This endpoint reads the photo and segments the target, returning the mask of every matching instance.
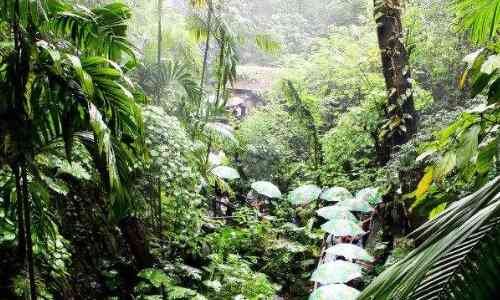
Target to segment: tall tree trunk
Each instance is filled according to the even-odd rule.
[[[416,131],[417,121],[417,117],[414,103],[409,66],[409,57],[403,43],[403,30],[401,18],[401,0],[374,0],[375,11],[375,17],[377,24],[377,31],[379,46],[381,54],[383,73],[388,93],[388,101],[385,110],[385,116],[388,121],[381,129],[380,134],[380,147],[378,155],[378,160],[381,165],[385,165],[389,160],[394,147],[406,143]]]
[[[23,149],[30,149],[31,133],[33,128],[29,114],[25,108],[29,106],[25,91],[28,74],[30,73],[30,52],[29,45],[25,39],[20,23],[21,17],[21,9],[19,0],[15,0],[13,10],[12,28],[14,40],[15,57],[14,72],[15,79],[14,94],[14,98],[16,102],[15,113],[17,117],[16,122],[20,122],[19,131],[20,140],[24,142]],[[18,201],[22,201],[22,205],[18,203],[18,208],[21,208],[21,212],[17,212],[18,218],[23,213],[25,244],[25,256],[28,267],[28,275],[30,283],[30,296],[31,300],[36,300],[36,284],[34,278],[33,248],[31,233],[31,205],[28,190],[28,184],[26,170],[26,156],[22,156],[17,160],[20,160],[21,178],[21,183],[19,186],[19,178],[16,178],[16,188],[22,191],[22,197],[18,197]],[[27,6],[28,23],[27,30],[31,33],[32,28],[31,17],[31,7],[28,1]],[[16,165],[17,176],[19,177],[19,169]],[[24,242],[21,237],[20,244]]]
[[[26,229],[26,255],[27,261],[30,286],[31,300],[37,300],[36,285],[34,273],[33,247],[31,232],[31,203],[28,190],[28,182],[27,178],[26,165],[23,165],[21,169],[22,175],[23,204],[24,208],[24,217]]]
[[[162,16],[163,4],[163,0],[158,0],[158,26],[157,47],[157,65],[159,69],[161,64],[162,46],[163,39],[162,34],[163,34],[162,29]],[[158,84],[156,87],[156,104],[160,106],[161,96],[161,88]]]
[[[146,235],[144,225],[141,220],[136,217],[128,216],[120,221],[119,225],[120,229],[130,251],[134,257],[136,263],[137,269],[141,270],[147,268],[151,267],[153,264],[153,258],[150,252],[149,245]]]
[[[222,32],[221,42],[220,49],[219,57],[218,76],[218,82],[216,94],[216,103],[215,107],[217,108],[219,106],[221,93],[225,88],[226,83],[225,70],[224,63],[225,55],[224,57],[225,52],[225,48],[226,44],[225,39],[225,34],[226,33]]]
[[[402,145],[408,142],[416,131],[417,127],[417,115],[414,104],[409,63],[409,56],[403,42],[404,36],[401,17],[402,13],[402,0],[374,0],[374,14],[377,27],[377,36],[381,55],[382,69],[388,97],[384,112],[386,121],[376,132],[370,133],[375,140],[378,165],[385,166],[388,162],[396,146]],[[380,258],[382,265],[392,251],[398,239],[405,235],[409,229],[409,222],[406,208],[400,198],[399,189],[405,193],[412,190],[412,181],[402,177],[411,175],[400,171],[400,185],[393,184],[390,190],[384,198],[384,203],[379,211],[377,220],[381,223],[382,239],[388,246]],[[369,238],[373,238],[376,233],[372,231]]]
[[[202,116],[201,115],[202,107],[202,102],[204,90],[206,75],[208,67],[208,56],[210,48],[210,43],[211,31],[213,12],[212,1],[208,0],[208,6],[207,29],[207,36],[205,42],[204,56],[203,60],[202,71],[200,82],[200,93],[199,100],[198,117]]]
[[[19,261],[25,266],[26,254],[26,231],[24,219],[23,191],[21,185],[21,177],[19,167],[15,166],[13,170],[15,176],[16,186],[16,197],[17,205],[16,209],[18,228],[18,248],[17,252]]]

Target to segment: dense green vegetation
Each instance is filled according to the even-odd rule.
[[[500,260],[498,233],[500,229],[500,0],[253,0],[0,0],[0,300],[7,299],[286,299],[378,299],[498,299]]]

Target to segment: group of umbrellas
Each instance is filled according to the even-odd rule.
[[[294,190],[288,194],[288,201],[296,206],[303,206],[319,199],[332,203],[334,205],[323,207],[315,212],[328,221],[320,227],[326,232],[334,237],[359,237],[367,233],[361,228],[359,219],[352,213],[370,214],[374,211],[376,206],[381,203],[382,199],[376,188],[367,188],[358,192],[355,197],[346,189],[341,187],[335,187],[324,190],[315,185],[304,185]],[[325,255],[332,257],[342,257],[347,260],[336,260],[320,264],[312,274],[311,281],[321,284],[310,296],[309,300],[353,300],[357,298],[360,292],[346,284],[363,276],[361,265],[355,263],[360,261],[373,262],[374,258],[364,249],[356,245],[348,243],[339,243],[325,250]],[[281,194],[278,188],[268,182],[257,182],[252,185],[252,189],[258,193],[270,198],[281,198]]]
[[[381,203],[382,199],[376,188],[366,188],[358,192],[355,197],[346,189],[341,187],[328,188],[324,190],[315,185],[304,185],[294,190],[288,194],[288,201],[294,206],[303,206],[319,199],[332,203],[333,205],[320,208],[315,212],[328,221],[320,226],[323,230],[335,238],[342,237],[359,237],[367,233],[362,228],[358,219],[353,213],[370,214],[374,211],[376,206]],[[373,262],[374,258],[364,249],[351,243],[338,243],[324,251],[325,255],[333,257],[342,257],[346,260],[338,259],[320,264],[311,277],[311,281],[321,284],[320,288],[316,288],[310,296],[308,300],[353,300],[357,298],[360,292],[346,284],[363,276],[361,265],[355,263],[360,261]],[[267,181],[256,181],[251,186],[253,191],[259,194],[272,199],[282,198],[282,194],[277,186]],[[220,178],[232,180],[240,178],[238,172],[232,168],[220,166],[213,169],[212,173]]]
[[[347,283],[355,279],[362,277],[362,269],[360,265],[355,263],[360,261],[373,262],[374,258],[364,249],[356,245],[349,243],[338,243],[327,249],[324,252],[326,256],[335,257],[343,257],[345,260],[338,259],[320,264],[316,270],[312,274],[311,280],[322,285],[313,292],[310,296],[310,300],[352,300],[357,298],[360,292],[357,290],[347,285]],[[320,227],[334,238],[349,237],[359,237],[367,233],[360,227],[360,222],[353,213],[371,214],[376,206],[383,201],[376,188],[367,188],[358,192],[355,197],[346,188],[334,187],[322,192],[318,198],[336,204],[324,207],[315,212],[328,221]]]

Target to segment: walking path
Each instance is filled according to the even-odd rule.
[[[333,206],[321,209],[319,214],[328,221],[321,226],[327,232],[324,239],[321,253],[319,259],[317,268],[310,279],[315,282],[310,300],[326,299],[331,300],[352,300],[356,299],[360,292],[354,288],[361,287],[361,282],[363,271],[371,268],[374,260],[364,249],[367,235],[371,232],[374,217],[377,212],[376,208],[381,201],[381,197],[376,194],[378,198],[373,198],[375,194],[371,194],[370,201],[358,193],[355,198],[350,199],[339,202]],[[338,211],[340,206],[341,208],[355,212],[358,216],[356,221],[347,219],[349,213],[339,214],[334,218],[325,218],[329,216],[324,213],[329,209]],[[338,228],[338,224],[347,226],[343,228]],[[368,207],[365,205],[364,200],[370,204]]]

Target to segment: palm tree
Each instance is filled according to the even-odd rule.
[[[15,175],[16,184],[19,251],[22,259],[26,258],[31,289],[31,299],[36,299],[31,232],[31,195],[28,185],[39,172],[34,159],[36,155],[57,144],[63,144],[66,151],[67,160],[71,160],[73,146],[76,141],[82,143],[92,156],[103,181],[110,191],[120,196],[116,199],[126,199],[121,183],[126,179],[128,171],[127,161],[142,151],[142,121],[139,108],[134,100],[132,83],[128,80],[119,64],[124,57],[134,59],[134,50],[126,38],[127,21],[131,14],[126,6],[117,3],[89,10],[78,7],[61,0],[17,0],[0,2],[0,22],[10,25],[12,46],[0,53],[0,89],[4,94],[0,103],[0,167],[8,165]]]
[[[280,50],[280,45],[267,34],[258,34],[254,32],[241,32],[234,29],[238,24],[231,17],[224,13],[223,1],[216,6],[211,0],[192,0],[192,4],[203,7],[206,6],[208,11],[206,20],[199,16],[195,15],[191,17],[189,22],[190,30],[198,40],[205,40],[205,47],[202,74],[202,78],[200,84],[200,96],[203,96],[205,88],[205,78],[208,71],[208,55],[210,48],[210,36],[217,42],[218,50],[217,58],[215,68],[215,73],[217,81],[215,88],[215,100],[212,105],[208,102],[205,108],[201,97],[199,104],[200,109],[198,114],[201,118],[204,110],[206,120],[209,113],[215,114],[218,112],[223,112],[227,98],[221,101],[221,98],[227,96],[226,92],[228,83],[233,83],[236,79],[236,71],[239,60],[238,46],[247,42],[248,38],[252,39],[259,49],[265,52],[273,54]],[[199,128],[203,127],[202,121]]]

